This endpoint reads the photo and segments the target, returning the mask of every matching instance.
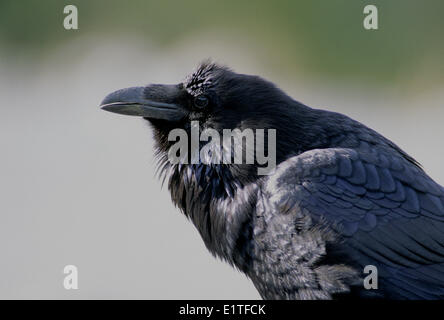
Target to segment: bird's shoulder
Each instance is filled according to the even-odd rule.
[[[263,190],[275,210],[283,212],[296,208],[309,209],[311,214],[324,217],[338,224],[345,235],[354,233],[357,229],[371,230],[380,222],[386,222],[392,219],[401,218],[416,218],[422,216],[438,221],[444,221],[444,188],[431,179],[420,167],[394,149],[375,147],[362,141],[358,148],[331,148],[311,150],[290,158],[279,165],[276,169],[275,173],[266,180]]]
[[[311,150],[289,159],[280,164],[264,184],[258,212],[263,216],[260,231],[289,237],[298,232],[298,228],[307,232],[303,233],[309,237],[319,234],[314,244],[326,243],[326,251],[330,242],[335,249],[327,255],[335,264],[339,261],[360,268],[366,265],[377,265],[384,284],[389,288],[385,292],[396,298],[444,298],[444,188],[431,179],[422,169],[398,152],[389,148],[374,148],[364,143],[360,148],[334,148]],[[306,240],[297,243],[303,248]],[[338,242],[336,237],[343,239]]]

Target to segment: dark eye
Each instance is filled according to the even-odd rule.
[[[205,108],[208,104],[209,103],[209,99],[205,96],[204,95],[200,95],[195,98],[194,103],[197,108],[201,109]]]

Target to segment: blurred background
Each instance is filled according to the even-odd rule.
[[[184,1],[100,0],[88,1],[34,0],[22,1],[0,0],[0,299],[93,299],[255,299],[259,297],[253,286],[242,274],[212,257],[206,250],[196,230],[172,205],[166,189],[155,179],[151,129],[140,119],[122,117],[99,110],[98,105],[106,94],[120,88],[151,83],[178,83],[201,61],[209,57],[240,72],[260,75],[274,82],[297,100],[314,107],[345,113],[382,133],[418,160],[437,182],[444,184],[443,156],[444,120],[444,2],[440,0],[375,0],[233,1]],[[379,30],[370,31],[363,29],[363,7],[368,4],[377,5],[379,12]],[[79,272],[79,290],[65,290],[63,268],[69,264],[77,265]],[[78,30],[65,30],[63,8],[70,3],[78,7]]]

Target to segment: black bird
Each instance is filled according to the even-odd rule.
[[[431,179],[415,160],[392,142],[370,128],[342,114],[311,108],[291,98],[273,84],[259,77],[235,73],[226,67],[205,61],[184,81],[176,85],[151,85],[120,90],[108,95],[101,104],[103,109],[111,112],[144,117],[153,127],[161,173],[167,178],[172,200],[195,225],[210,252],[236,267],[248,276],[264,299],[323,299],[346,298],[444,299],[444,188]],[[258,163],[244,164],[173,163],[168,160],[168,151],[174,142],[168,140],[168,133],[175,128],[181,128],[190,133],[192,120],[198,121],[200,129],[212,128],[219,132],[225,129],[276,129],[276,170],[270,175],[258,175]],[[377,289],[366,289],[364,268],[369,265],[377,267]]]

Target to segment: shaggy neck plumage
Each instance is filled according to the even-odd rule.
[[[252,183],[246,184],[234,176],[230,166],[224,165],[184,164],[170,164],[164,156],[160,162],[163,178],[168,180],[168,187],[174,204],[180,208],[187,217],[191,220],[198,230],[207,247],[213,254],[222,258],[242,269],[245,263],[242,253],[246,250],[242,245],[247,242],[245,237],[249,237],[250,219],[253,211],[258,184]]]
[[[213,254],[223,258],[242,269],[246,262],[241,260],[239,252],[249,249],[243,247],[242,243],[248,243],[245,238],[250,237],[250,226],[251,216],[255,211],[255,200],[263,178],[256,175],[257,167],[253,165],[233,165],[219,164],[209,165],[201,163],[197,164],[170,164],[167,154],[171,143],[167,140],[168,124],[150,121],[154,126],[154,132],[161,175],[164,181],[168,181],[168,188],[171,194],[172,200],[193,223],[197,228],[207,247]],[[322,130],[318,123],[323,115],[309,108],[294,102],[293,106],[276,108],[275,113],[263,123],[265,128],[276,128],[277,132],[276,165],[290,157],[304,152],[310,145],[322,148],[329,136]]]

